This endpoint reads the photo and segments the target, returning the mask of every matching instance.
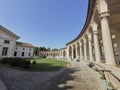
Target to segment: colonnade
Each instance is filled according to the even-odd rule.
[[[116,46],[120,47],[119,42],[120,40],[117,39],[118,38],[116,34],[113,39],[113,36],[114,32],[119,32],[118,35],[120,33],[117,29],[119,28],[120,29],[117,25],[113,25],[113,21],[114,22],[120,23],[120,21],[115,21],[111,18],[113,17],[120,16],[120,12],[114,13],[110,13],[114,11],[110,9],[112,8],[108,8],[108,6],[111,7],[110,5],[113,3],[115,6],[114,1],[115,0],[111,0],[111,2],[106,2],[106,0],[96,0],[96,3],[94,3],[94,0],[90,0],[92,1],[89,1],[89,8],[87,18],[88,20],[89,18],[89,23],[87,19],[86,21],[86,23],[82,31],[84,31],[79,34],[79,36],[72,41],[68,43],[67,42],[66,49],[66,57],[67,59],[76,60],[78,59],[83,60],[87,60],[94,61],[98,63],[102,63],[103,62],[109,65],[116,66],[117,62],[116,63],[116,58],[115,54],[116,52],[114,46],[114,44],[118,44]],[[117,50],[119,56],[120,50],[120,49]],[[115,37],[116,38],[116,42],[113,41],[115,41]],[[92,3],[93,3],[95,4],[91,4]],[[94,7],[92,6],[94,5]],[[117,9],[116,7],[115,9]],[[111,23],[110,21],[111,19]],[[120,5],[120,2],[119,3]],[[116,27],[118,28],[115,28]]]

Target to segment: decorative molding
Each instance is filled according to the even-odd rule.
[[[109,15],[109,10],[105,12],[100,12],[100,18],[104,18],[109,16],[110,14]]]

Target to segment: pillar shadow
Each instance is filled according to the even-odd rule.
[[[73,81],[75,78],[75,76],[71,74],[73,74],[77,71],[78,71],[77,68],[71,68],[73,69],[69,69],[64,72],[56,77],[47,82],[40,86],[38,86],[32,90],[67,90],[75,88],[73,87],[75,86],[71,83],[70,85],[70,83],[68,84],[69,81]]]

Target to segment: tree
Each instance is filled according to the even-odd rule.
[[[59,49],[56,48],[52,49],[52,51],[59,51],[57,50]]]
[[[48,51],[50,51],[52,49],[48,47],[47,50]]]
[[[37,57],[39,53],[39,47],[35,47],[34,49],[34,53]]]

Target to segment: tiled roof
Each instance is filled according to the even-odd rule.
[[[28,47],[35,47],[33,45],[29,43],[19,42],[17,40],[16,45],[18,45]]]

